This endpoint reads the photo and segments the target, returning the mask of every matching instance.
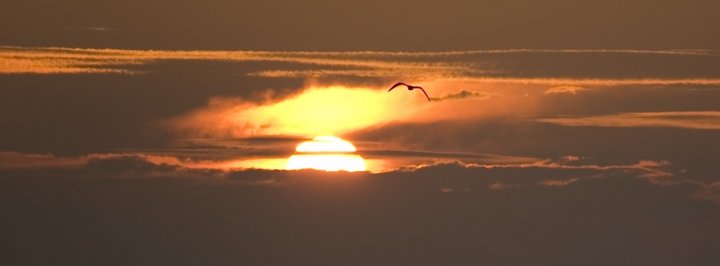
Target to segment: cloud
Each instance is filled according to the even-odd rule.
[[[44,154],[9,152],[0,152],[0,170],[10,170],[15,171],[44,169],[49,170],[59,170],[82,169],[94,161],[111,160],[116,159],[120,160],[129,159],[143,161],[150,164],[172,166],[187,169],[230,171],[253,169],[278,170],[287,169],[288,159],[295,152],[295,146],[303,140],[299,139],[294,141],[282,140],[277,144],[275,139],[268,141],[266,137],[259,140],[239,140],[231,141],[235,145],[213,142],[198,146],[188,145],[175,148],[107,153],[94,153],[72,156],[62,156],[50,154]],[[361,143],[359,147],[363,150],[358,154],[366,158],[367,170],[374,173],[393,171],[400,169],[414,168],[418,165],[432,165],[444,163],[455,163],[459,161],[498,165],[511,165],[532,163],[542,161],[536,158],[504,155],[403,150],[387,150],[387,145],[376,147],[368,146]]]
[[[90,26],[86,27],[82,27],[81,29],[91,31],[97,31],[104,32],[113,31],[117,31],[117,29],[115,28],[106,27],[96,26]]]
[[[251,76],[270,78],[336,79],[342,77],[380,78],[390,80],[397,79],[425,81],[445,80],[468,81],[481,84],[498,83],[547,85],[560,87],[548,90],[548,94],[559,92],[577,92],[579,87],[592,86],[667,85],[692,85],[697,86],[720,85],[720,80],[714,72],[708,72],[706,68],[696,69],[696,64],[690,64],[679,72],[677,68],[669,69],[651,59],[657,57],[671,65],[688,64],[681,60],[700,61],[719,56],[714,51],[694,50],[543,50],[522,49],[473,51],[426,52],[384,52],[376,51],[318,52],[300,51],[296,52],[262,51],[202,51],[98,49],[47,47],[42,48],[2,46],[0,52],[0,74],[140,74],[153,72],[151,63],[167,61],[202,61],[239,63],[279,63],[278,67],[259,67],[243,74]],[[553,56],[571,55],[567,61],[561,62],[560,66],[546,66],[544,61],[533,61],[536,56]],[[615,54],[627,56],[649,56],[638,58],[638,65],[628,66],[616,58]],[[612,59],[603,67],[588,65],[583,58],[590,61],[599,57]],[[509,60],[498,60],[497,55],[514,56]],[[669,78],[654,78],[658,76],[666,76]]]
[[[514,91],[506,90],[501,93],[464,90],[458,92],[450,85],[429,84],[427,92],[435,101],[428,102],[421,92],[402,90],[387,92],[385,87],[368,86],[358,87],[333,86],[325,87],[310,85],[302,89],[300,93],[272,102],[252,102],[236,97],[215,97],[209,100],[206,106],[166,120],[163,125],[172,133],[183,138],[242,138],[254,136],[277,135],[311,137],[322,135],[345,135],[360,130],[367,130],[395,123],[412,123],[423,124],[441,121],[465,121],[493,117],[527,116],[536,109],[532,99],[526,99],[513,95]],[[444,95],[437,98],[433,95]]]
[[[563,162],[573,162],[580,161],[582,158],[578,156],[571,155],[568,155],[560,157],[560,161]]]
[[[557,94],[571,94],[575,95],[578,92],[588,90],[586,89],[581,87],[575,86],[555,86],[557,87],[552,87],[548,89],[544,92],[546,95]]]
[[[1,224],[12,229],[0,240],[11,253],[4,260],[23,262],[27,259],[21,251],[33,250],[56,262],[65,259],[75,261],[77,252],[93,251],[96,261],[145,261],[149,259],[177,265],[199,258],[262,263],[269,257],[256,255],[271,249],[273,253],[291,254],[292,258],[270,256],[279,264],[319,261],[341,264],[349,257],[366,258],[368,252],[383,254],[389,250],[414,255],[391,261],[387,264],[421,264],[429,259],[445,263],[448,254],[465,262],[507,262],[510,257],[518,264],[532,264],[531,259],[516,258],[517,249],[545,261],[581,262],[601,248],[606,255],[596,262],[602,265],[628,259],[643,261],[661,259],[681,263],[677,253],[692,254],[692,259],[714,261],[719,241],[713,236],[720,233],[716,182],[707,186],[686,182],[658,184],[651,181],[655,171],[666,172],[671,165],[661,161],[644,161],[628,164],[596,164],[579,157],[505,164],[452,162],[432,164],[379,173],[355,172],[288,171],[259,169],[219,169],[190,167],[195,160],[183,158],[157,160],[143,154],[83,155],[85,163],[78,167],[66,168],[51,164],[35,168],[0,169],[0,207],[6,212]],[[68,157],[14,153],[3,155],[1,163],[15,155],[16,159],[68,161]],[[672,247],[673,253],[626,252],[629,250],[664,250]],[[590,250],[569,254],[565,251],[577,245]],[[358,264],[391,260],[381,256]],[[461,249],[444,247],[451,243],[464,243]],[[204,250],[205,243],[217,244],[219,248]],[[343,254],[343,258],[327,257],[326,252]],[[586,237],[589,229],[596,233],[590,241]],[[418,241],[407,241],[409,236],[420,237]],[[628,240],[618,248],[617,239]],[[323,247],[322,255],[315,252],[318,247]],[[430,248],[433,252],[416,252]]]
[[[558,186],[567,185],[575,182],[580,178],[593,178],[615,172],[635,172],[637,177],[646,179],[653,183],[660,184],[674,175],[667,169],[671,164],[666,161],[654,161],[644,160],[633,164],[625,165],[608,165],[586,164],[567,164],[563,161],[539,160],[530,162],[522,163],[513,163],[495,164],[467,162],[463,162],[457,161],[450,164],[455,164],[468,169],[511,169],[515,170],[522,169],[534,170],[538,172],[560,170],[569,174],[568,178],[562,179],[554,179],[540,180],[540,184],[551,186]],[[405,167],[404,170],[416,171],[424,168],[436,166],[438,164],[432,164],[428,165],[420,165]],[[521,185],[519,182],[511,186],[517,186]]]
[[[552,179],[545,180],[538,182],[542,185],[552,187],[561,187],[569,185],[578,181],[580,179],[575,178],[571,178],[571,179],[562,180]]]
[[[458,64],[435,63],[429,62],[414,62],[407,60],[387,60],[373,59],[374,53],[291,52],[253,51],[204,51],[95,49],[49,47],[45,48],[30,48],[1,46],[0,51],[0,58],[4,59],[0,67],[0,74],[27,73],[43,74],[58,73],[72,74],[87,73],[120,73],[131,74],[140,72],[122,67],[137,65],[145,65],[154,62],[172,60],[183,60],[187,61],[200,60],[223,62],[273,62],[294,63],[308,65],[361,68],[371,72],[380,73],[380,71],[398,71],[410,73],[456,73],[466,71],[475,71]],[[249,73],[253,75],[275,77],[293,77],[292,72],[276,71]],[[361,69],[357,69],[347,73],[362,73]],[[329,73],[339,70],[323,70]],[[317,72],[306,72],[317,76]]]
[[[118,31],[118,28],[107,27],[101,26],[85,26],[83,27],[65,27],[61,28],[64,30],[73,31],[79,30],[84,31],[107,32]]]
[[[54,156],[51,154],[33,154],[13,152],[0,152],[0,169],[26,169],[49,168],[70,168],[79,167],[86,163],[88,159],[81,157],[72,157],[62,158]]]
[[[580,163],[563,159],[557,161],[507,156],[489,155],[421,153],[413,152],[390,153],[381,151],[368,157],[379,159],[378,154],[382,154],[385,161],[394,162],[394,168],[380,169],[369,169],[371,175],[392,175],[396,173],[432,173],[450,175],[454,172],[466,172],[497,177],[483,179],[489,189],[504,189],[538,185],[558,187],[568,185],[589,178],[598,178],[616,173],[633,173],[634,177],[646,179],[652,184],[667,185],[677,184],[670,178],[674,175],[668,170],[669,162],[643,161],[627,165],[603,165]],[[246,172],[266,176],[263,171],[281,176],[287,175],[275,170],[284,170],[287,163],[287,158],[270,157],[263,159],[253,155],[229,159],[225,158],[207,158],[183,154],[173,155],[173,151],[149,153],[114,153],[92,154],[80,156],[55,156],[48,154],[1,153],[0,157],[4,163],[0,165],[0,171],[21,172],[49,171],[75,173],[92,177],[115,178],[151,178],[164,177],[193,178],[213,180],[236,180]],[[271,184],[286,183],[282,180],[262,180]],[[506,178],[496,178],[508,174]],[[421,163],[409,164],[413,161]],[[499,182],[503,185],[494,185]]]
[[[47,172],[40,171],[0,172],[0,206],[6,212],[1,224],[11,229],[1,240],[11,252],[2,259],[13,262],[28,262],[22,251],[43,252],[41,258],[58,262],[75,261],[79,251],[93,251],[95,261],[143,262],[149,259],[175,265],[218,259],[261,264],[271,258],[274,265],[319,261],[340,265],[349,258],[359,258],[360,263],[421,264],[430,260],[447,263],[447,256],[471,263],[496,263],[531,264],[536,259],[572,265],[603,249],[604,255],[597,262],[602,265],[619,261],[684,260],[676,254],[691,254],[694,260],[714,261],[718,245],[718,205],[688,197],[697,187],[686,184],[656,186],[644,181],[631,171],[615,171],[521,168],[482,168],[445,164],[408,171],[399,171],[380,174],[306,171],[243,170],[226,172],[183,168],[153,164],[136,157],[96,159],[82,169]],[[414,256],[382,256],[367,260],[368,252],[384,254],[389,250]],[[676,252],[631,252],[627,250],[661,251],[669,248]],[[583,247],[570,254],[565,251],[579,245]],[[207,243],[216,244],[217,248],[203,249]],[[514,256],[519,251],[533,259]],[[272,254],[289,254],[290,258],[268,254],[268,248]],[[588,229],[594,232],[592,240],[587,239]],[[617,239],[624,239],[623,245],[617,246]],[[462,243],[448,248],[446,243]],[[343,257],[325,256],[329,252]],[[321,255],[314,251],[322,246]]]
[[[623,113],[607,115],[576,117],[568,117],[546,118],[538,119],[535,121],[566,126],[603,127],[671,127],[704,130],[716,130],[720,129],[720,112],[712,111],[685,111],[681,112],[651,112],[629,113]]]
[[[712,201],[718,204],[720,204],[720,181],[711,184],[707,186],[702,190],[696,192],[696,193],[692,195],[697,198],[708,200]]]
[[[535,77],[504,77],[482,76],[473,76],[454,79],[450,78],[440,78],[437,80],[458,80],[477,83],[491,83],[510,84],[563,86],[579,87],[582,86],[598,86],[602,87],[623,86],[634,86],[673,85],[687,85],[710,86],[720,84],[720,79],[714,78],[557,78]]]
[[[447,94],[441,97],[431,97],[432,100],[437,101],[448,100],[473,98],[486,99],[493,95],[493,94],[489,93],[477,92],[465,90],[461,90],[461,91],[454,93]]]
[[[58,156],[51,154],[39,154],[11,152],[0,152],[0,170],[18,170],[51,169],[81,169],[95,162],[119,160],[123,162],[128,161],[142,161],[148,164],[185,166],[182,159],[173,156],[134,152],[116,153],[95,153],[78,156]],[[191,162],[188,166],[192,167]]]

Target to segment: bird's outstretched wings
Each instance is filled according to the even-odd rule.
[[[388,92],[392,91],[395,88],[399,86],[410,86],[408,85],[407,84],[402,82],[399,82],[395,84],[389,88]]]
[[[392,91],[395,88],[399,86],[405,86],[409,89],[407,90],[419,89],[421,90],[428,100],[429,101],[431,101],[431,99],[424,89],[423,88],[419,86],[415,86],[407,84],[403,82],[399,82],[395,84],[388,89],[388,92]]]

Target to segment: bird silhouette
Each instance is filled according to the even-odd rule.
[[[420,89],[424,94],[428,100],[429,101],[431,101],[431,99],[423,88],[419,86],[410,85],[402,82],[398,82],[391,87],[389,88],[388,92],[392,91],[395,88],[399,86],[406,86],[408,90],[412,91],[412,90],[416,89]]]

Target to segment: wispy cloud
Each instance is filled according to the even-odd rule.
[[[572,94],[574,95],[581,91],[583,91],[588,90],[582,87],[576,86],[556,86],[548,89],[544,92],[546,95],[557,94]]]
[[[657,161],[643,160],[634,164],[624,165],[609,165],[587,164],[567,164],[562,161],[544,160],[535,161],[535,162],[512,164],[496,164],[470,163],[458,162],[459,165],[468,168],[482,168],[486,169],[501,168],[516,168],[523,169],[527,168],[544,169],[586,170],[609,171],[637,171],[643,177],[652,178],[652,179],[672,176],[673,174],[663,169],[670,165],[670,162],[664,161]],[[406,169],[416,170],[431,166],[433,165],[420,165],[413,167],[407,167]]]
[[[57,157],[51,154],[34,154],[28,153],[6,152],[0,152],[0,169],[6,170],[11,169],[27,169],[50,168],[74,168],[82,166],[87,162],[87,158],[83,157]]]
[[[183,165],[183,161],[177,157],[164,155],[158,155],[133,152],[111,153],[95,153],[79,156],[56,156],[52,154],[39,154],[11,152],[0,152],[0,169],[5,170],[42,169],[70,169],[81,168],[87,165],[91,160],[98,160],[124,158],[134,158],[158,165],[162,164],[173,165]]]
[[[555,86],[575,87],[586,86],[606,87],[615,86],[628,86],[667,85],[720,85],[720,78],[549,78],[539,77],[535,78],[519,77],[502,77],[479,76],[473,77],[454,78],[450,80],[474,82],[477,83],[494,83],[517,84],[532,85]]]
[[[132,158],[156,165],[168,165],[190,169],[233,170],[254,168],[274,170],[285,169],[284,165],[280,165],[254,164],[260,162],[258,159],[284,159],[282,154],[267,155],[255,154],[221,156],[213,158],[206,157],[197,148],[194,152],[186,153],[170,150],[116,152],[112,153],[94,153],[77,156],[58,156],[51,154],[43,154],[8,152],[0,152],[0,170],[46,169],[68,169],[81,168],[94,160],[107,160],[127,158]],[[387,169],[369,169],[374,172],[390,172],[395,171],[412,172],[440,165],[454,165],[465,168],[477,168],[488,169],[501,168],[524,169],[563,169],[567,170],[630,171],[638,171],[644,177],[663,177],[673,175],[661,169],[669,166],[669,162],[641,161],[635,164],[625,165],[602,165],[579,163],[570,164],[563,159],[557,160],[487,154],[453,153],[427,152],[407,150],[388,151],[384,150],[370,150],[362,153],[370,158],[382,158],[399,162],[424,161],[418,164],[404,164],[394,163],[395,168]],[[223,154],[222,150],[210,151],[210,153]]]
[[[402,60],[375,59],[376,54],[351,52],[345,53],[307,52],[236,51],[188,51],[166,50],[140,50],[61,48],[57,47],[39,48],[9,47],[0,47],[0,58],[3,62],[0,66],[0,73],[33,73],[37,74],[58,73],[136,73],[128,69],[122,69],[117,66],[141,65],[164,60],[202,60],[228,62],[275,62],[296,63],[310,65],[364,68],[353,70],[344,74],[358,74],[365,70],[369,73],[385,70],[421,71],[425,73],[440,72],[456,73],[466,71],[476,71],[458,64],[400,61]],[[275,77],[290,77],[302,74],[314,76],[324,73],[331,73],[338,70],[322,70],[326,72],[310,72],[294,71],[286,72],[269,70],[268,72],[261,71],[251,75]]]
[[[572,117],[559,117],[538,119],[535,121],[566,126],[573,126],[616,127],[671,127],[691,129],[712,130],[716,130],[720,129],[720,111],[684,111],[682,112],[653,112],[623,113],[607,115]]]
[[[541,181],[538,183],[545,186],[554,187],[561,187],[569,185],[578,181],[580,179],[576,178],[571,178],[569,179],[562,180],[554,179],[550,179]]]
[[[432,100],[437,101],[447,100],[462,99],[476,98],[477,99],[486,99],[490,97],[495,94],[490,93],[480,92],[478,92],[465,90],[461,90],[461,91],[454,93],[450,93],[440,97],[431,97]]]
[[[119,29],[115,28],[102,26],[83,26],[79,27],[63,27],[62,29],[71,31],[78,30],[86,31],[103,32],[107,32],[116,31]]]
[[[701,190],[696,192],[693,196],[697,198],[703,199],[710,200],[718,204],[720,204],[720,181],[718,181],[706,186]]]
[[[717,52],[705,50],[540,50],[524,49],[434,52],[391,52],[369,51],[325,52],[301,51],[297,52],[267,51],[205,51],[96,49],[50,47],[38,48],[1,46],[0,51],[0,74],[108,74],[141,74],[148,64],[161,61],[209,61],[242,63],[251,62],[272,62],[294,64],[283,67],[259,67],[244,74],[270,78],[309,78],[348,77],[401,78],[409,80],[449,80],[470,81],[478,83],[501,83],[532,84],[557,86],[547,91],[548,94],[564,92],[572,93],[585,86],[652,85],[720,85],[720,77],[708,76],[679,75],[675,72],[673,77],[659,78],[653,72],[653,65],[649,65],[642,71],[635,73],[622,73],[627,76],[614,78],[582,72],[575,73],[567,69],[556,73],[536,71],[547,67],[530,61],[520,64],[522,68],[516,69],[515,64],[498,64],[496,55],[510,55],[519,54],[521,62],[523,55],[541,54],[573,54],[579,56],[601,56],[605,54],[646,55],[672,60],[677,57],[707,58],[719,56]],[[529,69],[533,70],[536,74],[526,73]],[[622,64],[620,60],[610,65]],[[577,65],[582,69],[587,65]]]

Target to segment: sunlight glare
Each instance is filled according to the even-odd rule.
[[[356,89],[337,86],[326,88],[311,88],[296,96],[276,103],[238,110],[234,115],[234,123],[241,125],[266,126],[257,129],[261,132],[267,134],[319,135],[326,134],[338,134],[399,118],[408,113],[416,103],[413,102],[414,98],[405,97],[401,94],[389,94],[382,90]]]

